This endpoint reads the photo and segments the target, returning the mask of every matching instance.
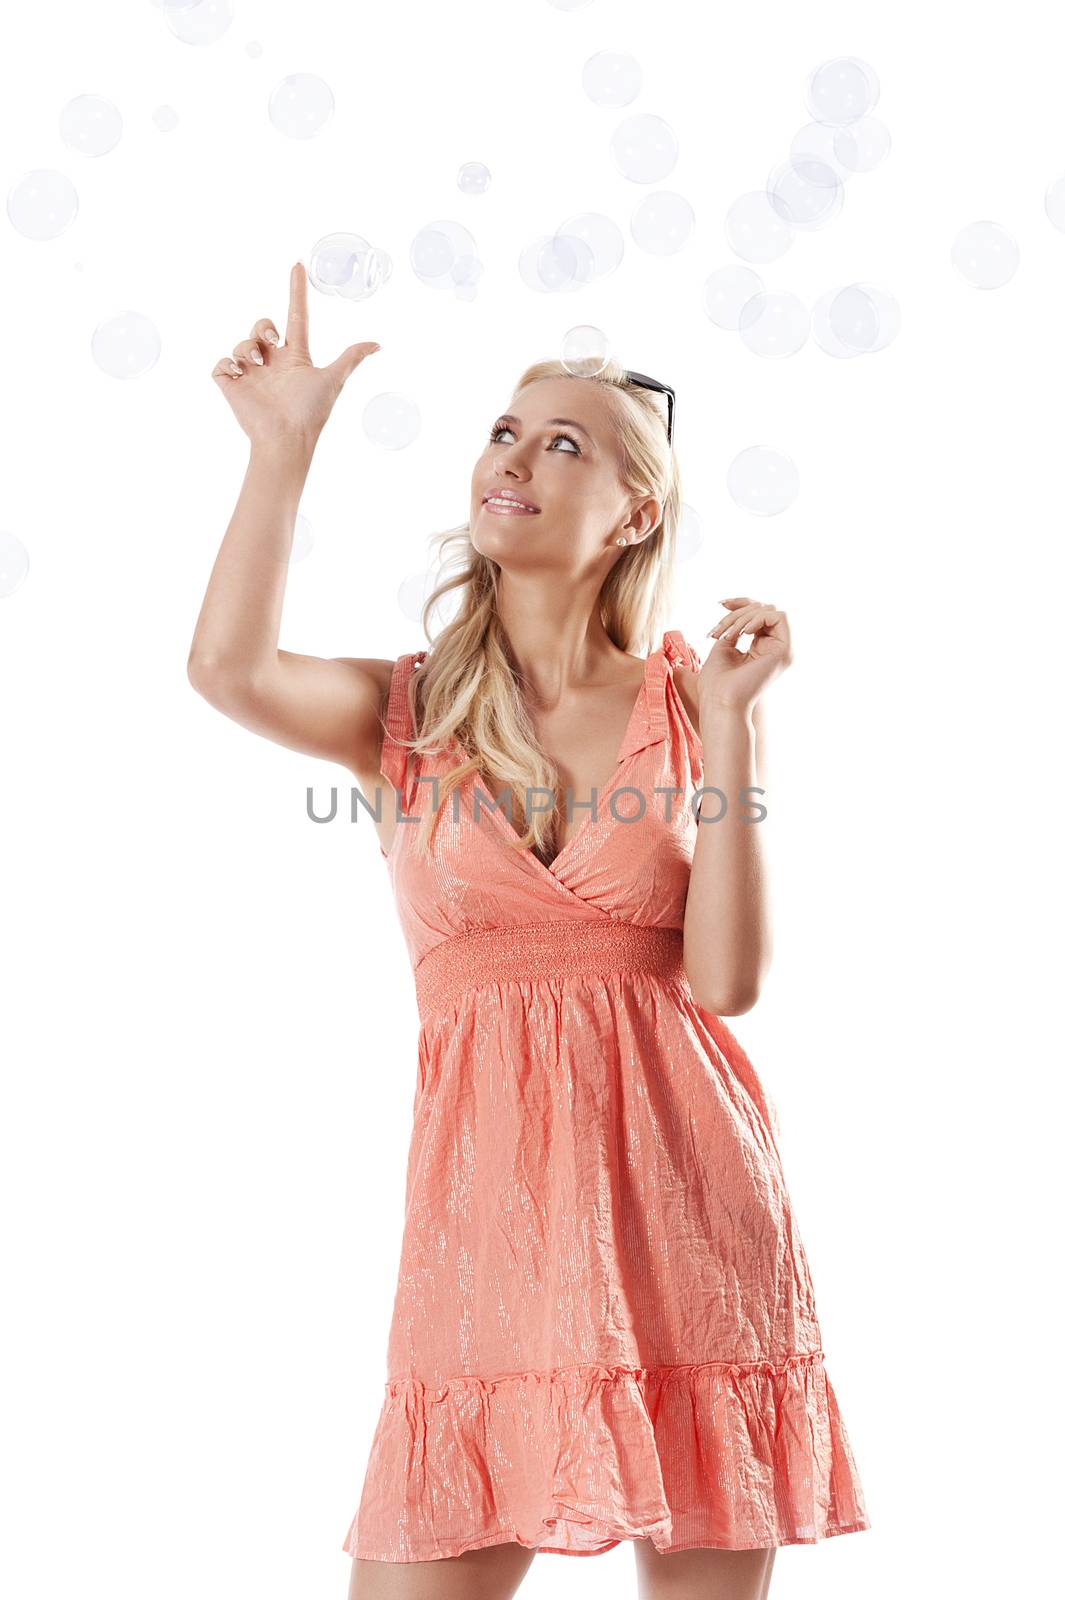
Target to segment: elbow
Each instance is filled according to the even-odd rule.
[[[229,666],[191,653],[187,662],[187,678],[193,689],[204,698],[213,703],[230,696],[238,681],[237,675]]]
[[[714,1016],[725,1017],[741,1015],[753,1009],[759,999],[760,989],[757,984],[746,988],[737,987],[731,990],[693,990],[693,995],[699,1007]]]

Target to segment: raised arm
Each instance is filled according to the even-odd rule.
[[[329,367],[314,368],[309,354],[306,273],[298,262],[292,270],[285,344],[270,318],[262,318],[211,374],[250,440],[249,461],[238,501],[215,561],[190,647],[187,670],[191,685],[213,706],[252,731],[295,750],[337,761],[365,780],[379,772],[382,715],[393,665],[389,660],[311,657],[280,650],[278,640],[296,514],[317,440],[348,375],[379,346],[372,342],[350,346]]]

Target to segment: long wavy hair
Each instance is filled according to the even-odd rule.
[[[512,799],[517,847],[531,847],[542,858],[552,855],[560,789],[558,768],[540,746],[523,693],[523,680],[501,623],[497,603],[500,566],[474,548],[469,521],[431,536],[441,577],[422,607],[422,624],[428,638],[431,612],[447,594],[459,591],[458,611],[439,631],[422,666],[410,675],[407,693],[415,737],[404,742],[411,753],[435,755],[449,751],[459,758],[441,776],[413,836],[416,850],[428,851],[438,812],[442,814],[452,792],[473,772],[495,780]],[[655,497],[664,510],[656,530],[621,553],[603,582],[597,601],[603,628],[617,647],[631,654],[651,651],[671,602],[676,535],[682,507],[679,468],[667,438],[664,396],[631,383],[622,365],[612,360],[594,377],[576,377],[559,360],[544,360],[527,367],[515,388],[513,399],[541,379],[565,378],[610,388],[615,399],[611,409],[622,456],[622,481],[635,497]],[[556,794],[555,812],[534,811],[527,819],[518,796],[540,789]]]

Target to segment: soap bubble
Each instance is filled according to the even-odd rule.
[[[790,146],[790,155],[794,163],[809,161],[828,167],[841,181],[846,181],[851,171],[840,160],[836,150],[835,141],[841,130],[818,122],[806,123],[793,137]]]
[[[480,162],[467,162],[460,167],[457,179],[459,189],[464,193],[472,195],[477,195],[485,193],[490,185],[491,174],[487,166]]]
[[[93,333],[91,343],[92,356],[100,370],[115,378],[124,379],[140,377],[155,365],[161,350],[160,334],[151,319],[137,312],[126,310],[99,323]]]
[[[611,353],[609,340],[602,330],[590,325],[579,325],[568,330],[563,339],[561,360],[567,371],[578,377],[591,377],[602,371],[610,358]]]
[[[274,88],[269,96],[268,111],[270,121],[279,132],[291,138],[304,139],[316,136],[332,117],[335,103],[331,88],[324,80],[314,74],[298,73],[283,78]]]
[[[49,169],[37,169],[27,174],[10,188],[7,198],[7,213],[13,227],[28,239],[45,240],[57,237],[68,228],[78,213],[78,197],[73,185],[65,174]]]
[[[863,117],[848,127],[835,130],[833,141],[833,148],[838,161],[849,171],[863,173],[874,170],[890,152],[891,140],[889,131],[883,122],[874,117]]]
[[[591,259],[591,277],[598,278],[613,272],[621,262],[624,252],[624,240],[621,230],[612,219],[602,214],[585,212],[571,217],[559,228],[556,237],[575,239],[586,246]]]
[[[100,156],[110,152],[121,139],[123,124],[121,114],[111,102],[96,95],[84,94],[71,99],[64,107],[59,118],[60,136],[69,147],[89,157]]]
[[[776,259],[790,247],[795,233],[791,223],[775,209],[765,191],[753,191],[739,197],[728,210],[725,225],[729,244],[736,254],[748,261],[765,262]]]
[[[1016,241],[1007,231],[994,222],[982,220],[970,224],[958,233],[952,246],[952,261],[959,274],[969,283],[980,289],[991,289],[1001,287],[1012,278],[1018,266],[1019,253]]]
[[[811,309],[811,328],[815,342],[827,354],[837,359],[845,359],[854,357],[861,353],[858,349],[842,342],[834,330],[831,314],[833,303],[839,291],[834,289],[822,294]]]
[[[289,557],[289,565],[305,560],[314,547],[314,532],[313,527],[308,518],[302,513],[298,513],[295,521],[292,544]]]
[[[630,224],[632,235],[636,244],[649,253],[660,255],[674,255],[688,244],[695,227],[695,213],[686,198],[674,192],[657,191],[640,202],[633,213]]]
[[[611,154],[617,169],[631,181],[642,184],[659,182],[666,177],[676,164],[679,152],[676,137],[671,127],[660,117],[646,113],[634,115],[624,120],[615,131],[610,146]]]
[[[788,292],[762,293],[752,296],[741,309],[739,331],[741,339],[756,354],[765,358],[775,359],[793,355],[804,345],[809,332],[810,318],[808,310],[796,296]]]
[[[252,40],[248,42],[246,46],[246,53],[249,58],[257,60],[261,58],[263,54],[263,48],[260,42]]]
[[[440,290],[470,289],[472,282],[469,261],[479,259],[475,241],[471,233],[459,223],[447,220],[439,220],[426,225],[415,237],[410,248],[410,263],[416,277],[427,286]]]
[[[1048,185],[1045,198],[1045,207],[1049,218],[1053,225],[1065,233],[1065,173]]]
[[[519,259],[519,273],[526,285],[538,292],[552,293],[573,290],[590,281],[594,275],[594,259],[590,245],[578,236],[557,234],[553,236],[540,236],[524,248]]]
[[[585,62],[582,72],[582,86],[588,98],[598,105],[607,108],[619,108],[630,104],[641,92],[643,76],[642,69],[634,57],[624,52],[612,50],[603,50],[592,56]]]
[[[820,297],[812,310],[811,323],[815,341],[826,353],[840,359],[880,351],[894,340],[902,323],[898,301],[887,291],[862,282],[829,291]]]
[[[312,248],[308,269],[308,277],[313,286],[323,293],[353,301],[364,300],[377,291],[391,275],[391,259],[386,252],[373,248],[364,237],[351,233],[335,233],[321,237]]]
[[[166,6],[167,22],[172,32],[184,42],[197,46],[204,46],[215,42],[228,30],[233,18],[232,0],[198,0],[194,5],[176,5],[171,3]]]
[[[414,402],[399,392],[385,392],[372,397],[365,406],[362,418],[363,431],[372,442],[385,449],[393,450],[405,448],[419,435],[421,422],[419,409]]]
[[[797,160],[791,160],[775,168],[767,180],[766,193],[775,212],[794,227],[805,229],[819,228],[837,214],[843,203],[843,181],[832,166],[810,157],[803,157]]]
[[[675,557],[678,562],[684,562],[695,556],[703,545],[703,532],[701,520],[694,508],[686,502],[683,502],[676,532]]]
[[[764,291],[763,281],[752,269],[743,266],[727,265],[710,274],[703,285],[703,304],[706,314],[718,327],[734,332],[740,327],[740,315],[743,305],[754,296]]]
[[[815,120],[834,126],[845,126],[857,121],[871,111],[879,98],[879,82],[873,69],[866,63],[856,58],[835,58],[812,71],[807,83],[806,96],[808,107]]]
[[[171,106],[165,105],[156,108],[152,115],[154,124],[160,132],[167,133],[174,130],[179,121],[178,112]]]
[[[0,597],[6,598],[14,594],[24,581],[29,569],[29,559],[27,550],[19,538],[11,532],[0,530]]]
[[[763,446],[752,446],[742,451],[734,458],[728,470],[727,484],[730,495],[738,506],[756,515],[769,516],[778,514],[792,505],[798,493],[799,477],[795,463],[785,453]]]

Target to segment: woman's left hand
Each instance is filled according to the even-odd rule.
[[[733,710],[750,712],[766,686],[790,665],[793,659],[789,627],[785,612],[745,597],[721,600],[731,613],[706,634],[716,641],[698,674],[699,698]],[[751,645],[745,653],[736,647],[744,633],[751,633]]]

